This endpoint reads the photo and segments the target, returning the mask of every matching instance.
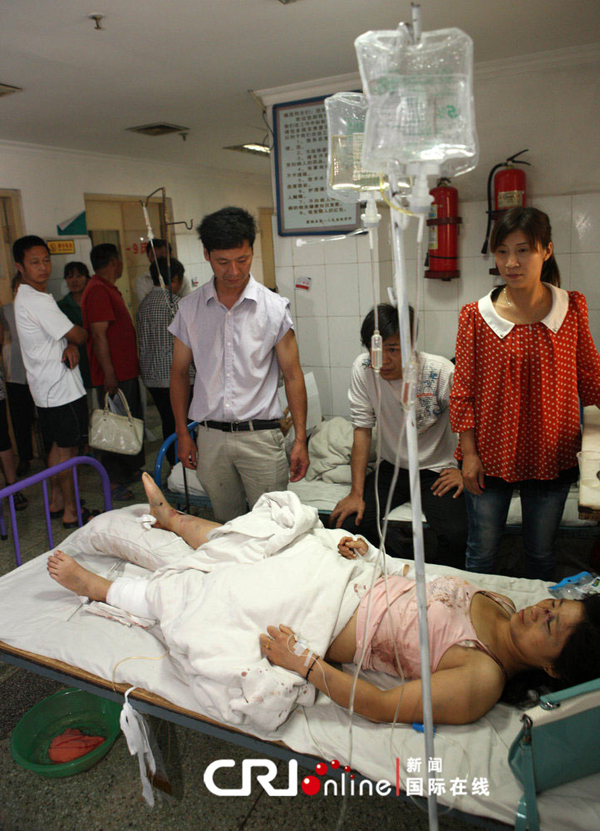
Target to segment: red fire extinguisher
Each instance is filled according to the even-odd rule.
[[[458,227],[462,222],[462,218],[458,216],[458,190],[450,185],[450,180],[442,177],[438,182],[437,186],[430,191],[433,199],[427,224],[429,228],[428,261],[429,268],[425,273],[425,277],[447,281],[460,276],[458,268]]]
[[[526,203],[526,172],[514,165],[527,165],[531,163],[516,158],[529,150],[525,149],[508,158],[502,163],[495,165],[490,172],[488,179],[487,191],[488,199],[488,219],[485,240],[481,251],[482,255],[487,253],[492,220],[499,218],[507,210],[514,207],[524,207]],[[492,193],[493,195],[493,208],[492,205]]]

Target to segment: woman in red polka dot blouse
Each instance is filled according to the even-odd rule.
[[[600,358],[590,335],[586,299],[580,292],[560,290],[560,273],[554,257],[549,216],[534,208],[513,208],[496,223],[490,244],[505,285],[461,309],[456,348],[456,367],[450,401],[450,418],[453,431],[461,435],[456,457],[461,459],[469,524],[466,568],[492,574],[514,487],[518,487],[521,494],[526,577],[552,580],[555,566],[554,544],[570,485],[578,476],[576,452],[580,449],[580,403],[600,405]]]

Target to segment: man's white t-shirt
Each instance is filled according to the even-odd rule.
[[[51,295],[37,290],[26,284],[21,284],[14,302],[16,324],[29,387],[36,406],[45,408],[56,407],[75,401],[86,394],[79,368],[71,369],[63,361],[63,353],[68,344],[65,335],[73,327],[73,323],[60,309]]]

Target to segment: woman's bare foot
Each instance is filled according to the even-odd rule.
[[[157,522],[154,527],[156,527],[168,530],[172,530],[172,522],[173,518],[179,515],[178,511],[170,506],[167,501],[162,492],[148,473],[144,472],[142,475],[142,481],[148,500],[152,516],[156,518]]]
[[[86,569],[69,556],[60,550],[56,550],[54,555],[49,555],[47,569],[50,577],[62,586],[79,595],[87,596],[92,600],[105,602],[108,589],[112,585],[110,581]]]

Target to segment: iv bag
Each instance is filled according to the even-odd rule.
[[[414,44],[406,27],[402,25],[396,30],[367,32],[356,39],[355,44],[363,87],[369,104],[365,127],[362,163],[366,169],[386,169],[389,160],[395,160],[401,164],[428,163],[439,166],[442,175],[452,176],[469,171],[477,165],[478,145],[475,127],[473,93],[473,47],[471,38],[460,30],[454,28],[422,33],[419,43]]]
[[[326,98],[324,102],[328,128],[328,164],[327,187],[329,196],[343,202],[353,202],[364,201],[367,196],[360,196],[361,192],[380,192],[380,175],[376,168],[367,170],[361,164],[364,131],[367,102],[363,93],[341,92]],[[387,187],[386,180],[383,187]]]

